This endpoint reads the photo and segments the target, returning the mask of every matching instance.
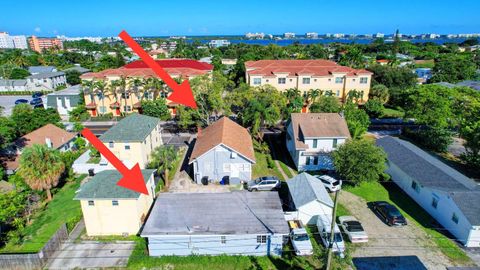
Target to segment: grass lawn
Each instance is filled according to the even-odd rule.
[[[403,118],[405,114],[405,112],[391,108],[384,108],[384,109],[383,113],[382,118]]]
[[[417,226],[423,229],[436,245],[439,250],[453,262],[462,265],[472,263],[470,259],[460,247],[446,236],[431,227],[437,227],[432,217],[417,204],[394,183],[392,182],[387,182],[383,184],[376,182],[364,183],[356,187],[345,187],[345,190],[365,199],[369,202],[374,201],[386,201],[397,206],[404,216],[408,219],[410,226],[413,225]]]
[[[277,168],[274,165],[274,168],[269,168],[268,166],[267,159],[267,155],[259,152],[255,152],[256,163],[253,165],[252,178],[257,178],[263,176],[275,176],[279,178],[279,179],[283,179],[283,177]]]
[[[60,227],[64,223],[66,223],[69,219],[77,217],[81,214],[81,209],[79,201],[73,200],[76,191],[79,187],[81,182],[87,175],[83,175],[76,178],[75,182],[67,183],[53,195],[53,199],[48,204],[44,210],[36,214],[32,219],[31,224],[26,226],[25,231],[25,235],[23,243],[19,245],[14,245],[8,244],[0,250],[0,252],[38,252],[50,238]]]
[[[293,176],[288,167],[288,166],[281,161],[278,161],[278,164],[279,162],[281,168],[288,177],[289,179],[293,177]]]
[[[433,68],[435,65],[434,60],[419,60],[415,61],[415,68]]]
[[[95,157],[90,157],[88,161],[86,162],[89,164],[99,164],[101,159],[100,155],[99,157],[97,157],[93,156]]]

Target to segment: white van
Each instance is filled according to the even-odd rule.
[[[317,226],[320,237],[323,245],[328,249],[330,241],[331,235],[330,233],[331,229],[331,216],[327,215],[319,215],[317,221]],[[341,232],[337,224],[335,222],[334,229],[334,240],[332,249],[334,253],[338,253],[343,259],[345,250],[345,244],[343,240]]]

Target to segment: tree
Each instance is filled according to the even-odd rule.
[[[46,109],[40,108],[32,109],[30,105],[26,104],[19,104],[14,107],[12,111],[12,115],[10,119],[14,122],[19,135],[23,135],[50,123],[60,126],[60,122],[61,118],[56,110],[52,108]]]
[[[142,109],[142,114],[143,114],[154,117],[159,118],[162,120],[167,120],[171,118],[171,116],[168,108],[166,104],[166,100],[163,98],[158,98],[155,100],[145,100],[141,101]]]
[[[81,83],[82,81],[80,78],[81,74],[79,71],[75,70],[70,70],[72,71],[68,71],[64,74],[66,74],[66,80],[68,84],[72,85],[76,85]]]
[[[65,169],[65,165],[62,160],[60,153],[56,150],[50,149],[45,145],[35,144],[30,147],[26,147],[23,151],[20,157],[18,173],[33,190],[46,191],[48,202],[52,199],[51,189],[57,185]]]
[[[178,158],[176,150],[173,146],[161,146],[156,148],[155,148],[151,156],[152,159],[149,165],[150,169],[151,168],[157,169],[157,173],[163,173],[164,182],[166,187],[168,184],[169,170],[171,170]]]
[[[473,57],[470,55],[449,54],[443,55],[435,59],[435,64],[432,71],[433,75],[430,82],[447,82],[454,83],[465,80],[469,80],[474,78],[476,74],[477,67],[473,60]]]
[[[383,115],[384,109],[383,105],[381,101],[377,99],[370,99],[365,103],[364,108],[368,115],[372,118],[378,118]]]
[[[102,107],[105,108],[105,95],[107,91],[107,85],[105,81],[104,80],[101,80],[97,81],[93,81],[93,85],[92,85],[94,93],[98,96],[102,103]],[[101,110],[102,115],[105,113],[106,109],[105,110]]]
[[[402,101],[400,97],[404,90],[411,88],[416,86],[417,82],[417,76],[413,73],[411,69],[404,67],[397,67],[377,65],[372,65],[368,67],[368,70],[374,73],[372,76],[373,81],[377,84],[382,84],[386,86],[389,90],[389,96],[392,103],[398,105],[402,106],[403,105]]]
[[[341,108],[341,105],[337,97],[330,95],[323,95],[325,96],[320,96],[316,102],[312,103],[309,108],[310,112],[315,113],[336,113],[340,112]]]
[[[9,118],[5,117],[0,117],[0,148],[4,147],[11,143],[17,136],[17,131],[16,126],[14,121]]]
[[[284,94],[288,101],[286,109],[286,114],[288,115],[292,113],[297,113],[301,111],[301,110],[304,105],[304,100],[301,95],[301,92],[296,88],[290,88],[285,91]]]
[[[367,131],[370,124],[370,120],[367,113],[363,110],[359,109],[357,105],[352,102],[348,102],[345,106],[344,111],[345,117],[350,134],[353,139],[358,139],[362,138],[363,134]]]
[[[336,170],[340,175],[340,176],[354,185],[358,185],[362,182],[369,182],[378,181],[386,168],[385,161],[386,163],[386,153],[380,148],[376,146],[371,142],[363,139],[359,140],[350,140],[340,146],[337,150],[332,153],[333,162]]]
[[[381,84],[377,84],[373,86],[372,86],[369,93],[369,98],[372,99],[376,99],[380,101],[383,104],[387,103],[389,99],[389,90],[385,85]]]
[[[30,74],[27,70],[19,68],[14,68],[11,73],[9,78],[7,79],[24,79],[29,76],[30,76]]]
[[[462,159],[469,165],[474,168],[480,169],[480,121],[476,121],[478,122],[471,123],[463,127],[460,131],[461,136],[466,140],[464,144],[466,151],[466,153],[462,155]]]

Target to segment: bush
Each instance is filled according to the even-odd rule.
[[[34,93],[40,92],[44,94],[44,95],[53,92],[51,91],[47,91],[43,90],[41,91],[0,91],[0,96],[15,96],[28,95],[32,95]]]
[[[377,99],[369,99],[364,106],[364,108],[368,115],[372,118],[378,118],[382,116],[384,111],[384,107],[381,101]]]
[[[80,214],[69,218],[65,223],[67,228],[68,233],[72,232],[76,225],[82,218],[82,214]]]

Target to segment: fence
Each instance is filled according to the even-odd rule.
[[[42,269],[49,259],[59,248],[68,238],[68,233],[67,228],[64,223],[44,246],[40,251],[36,253],[18,254],[0,254],[0,269],[18,270],[31,269]]]

